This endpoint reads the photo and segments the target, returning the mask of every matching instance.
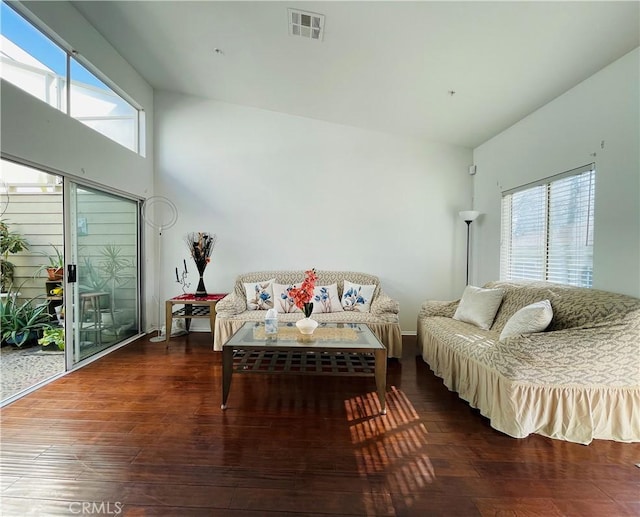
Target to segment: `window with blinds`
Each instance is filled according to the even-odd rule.
[[[502,198],[501,280],[543,280],[591,288],[593,273],[593,241],[595,165],[591,164],[547,179],[505,192]]]

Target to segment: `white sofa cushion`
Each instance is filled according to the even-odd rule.
[[[504,292],[502,289],[488,289],[472,286],[467,286],[464,291],[462,297],[453,317],[454,319],[472,324],[482,329],[487,330],[491,327],[501,303]]]
[[[549,300],[543,300],[526,306],[517,311],[507,322],[500,335],[501,341],[509,337],[539,332],[544,331],[549,325],[553,317],[553,310]]]

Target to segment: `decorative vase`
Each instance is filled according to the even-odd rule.
[[[318,322],[314,320],[309,317],[306,317],[297,321],[296,322],[296,326],[300,332],[304,335],[312,335],[318,325]]]
[[[206,268],[209,262],[205,260],[201,260],[196,262],[196,267],[199,275],[199,279],[195,294],[196,297],[206,297],[208,294],[205,287],[203,277]]]
[[[206,297],[208,293],[207,292],[204,284],[203,277],[204,269],[201,274],[200,272],[199,280],[195,294],[198,298],[198,296]]]
[[[203,277],[204,272],[210,260],[210,256],[217,240],[217,235],[206,232],[191,232],[185,236],[185,241],[191,253],[191,255],[196,265],[197,270],[199,274],[199,280],[195,294],[196,297],[207,297],[208,294],[205,287]],[[177,281],[181,281],[179,280],[176,268],[176,273]],[[185,275],[187,272],[185,262]]]

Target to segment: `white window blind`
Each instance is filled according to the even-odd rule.
[[[595,170],[594,163],[532,184],[503,193],[502,208],[501,279],[506,280],[518,279],[533,280],[543,280],[586,287],[592,287],[593,265],[593,227]]]

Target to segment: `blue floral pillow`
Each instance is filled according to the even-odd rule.
[[[244,283],[245,290],[247,301],[247,310],[267,310],[274,307],[274,302],[272,285],[275,282],[275,278],[270,280],[253,283]]]
[[[337,283],[325,286],[316,286],[314,289],[314,295],[312,301],[313,305],[313,313],[322,313],[343,312],[340,298],[338,294]]]
[[[341,300],[343,309],[346,311],[369,312],[371,303],[371,300],[376,287],[375,285],[363,285],[355,284],[345,280],[342,298]]]
[[[273,284],[274,306],[278,313],[287,313],[302,312],[295,304],[293,298],[289,295],[289,291],[294,287],[300,287],[301,284],[288,285],[275,283]]]

